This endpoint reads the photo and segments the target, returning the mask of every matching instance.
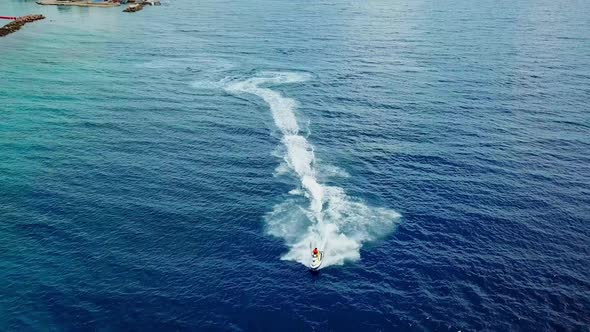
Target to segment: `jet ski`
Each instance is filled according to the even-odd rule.
[[[322,263],[323,255],[323,251],[318,251],[317,255],[312,253],[312,258],[311,263],[309,267],[311,271],[317,271],[320,267]]]

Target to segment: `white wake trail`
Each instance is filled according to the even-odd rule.
[[[285,240],[290,249],[282,258],[288,260],[293,260],[308,265],[311,259],[310,244],[317,247],[325,253],[322,267],[343,263],[347,260],[356,260],[360,258],[359,250],[363,243],[377,238],[392,231],[400,217],[395,211],[383,208],[372,208],[347,196],[342,188],[324,185],[318,182],[313,147],[300,132],[295,113],[297,102],[293,99],[284,96],[280,93],[264,86],[269,85],[302,82],[309,79],[309,75],[299,73],[265,72],[256,77],[226,85],[226,91],[233,93],[248,93],[260,97],[269,105],[275,124],[282,134],[281,140],[286,150],[283,159],[288,169],[299,179],[302,190],[291,190],[291,194],[296,195],[301,194],[307,198],[307,204],[295,197],[275,206],[272,212],[266,216],[267,228],[269,233]]]

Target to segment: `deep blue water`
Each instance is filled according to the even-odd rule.
[[[170,1],[134,14],[121,13],[121,9],[40,7],[31,1],[2,0],[0,15],[44,14],[48,17],[0,40],[0,331],[173,331],[177,330],[270,331],[590,331],[590,1],[359,1],[337,0]],[[316,275],[305,268],[309,241],[327,252],[324,268]]]

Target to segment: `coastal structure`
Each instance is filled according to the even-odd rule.
[[[118,0],[122,3],[134,3],[148,5],[161,5],[161,1],[159,0]]]
[[[132,4],[127,7],[127,8],[122,11],[124,12],[136,12],[142,10],[145,5],[146,4],[140,3],[142,4],[138,3],[139,4]]]
[[[126,1],[121,3],[133,2],[135,3],[130,5],[125,9],[122,11],[124,12],[136,12],[141,10],[147,5],[161,5],[160,0],[120,0],[122,1]]]
[[[87,0],[41,0],[36,2],[37,4],[42,5],[70,6],[89,7],[113,7],[120,6],[120,1],[112,0],[101,0],[97,1]]]
[[[119,6],[122,4],[133,3],[136,5],[140,5],[142,7],[129,7],[124,11],[130,11],[132,12],[140,10],[143,6],[148,5],[159,5],[161,4],[160,0],[40,0],[35,3],[42,5],[70,6],[87,7],[100,7],[107,8]]]
[[[8,19],[13,21],[0,28],[0,37],[2,37],[19,30],[23,26],[28,23],[46,18],[42,15],[26,15],[28,16],[16,17],[4,16],[0,16],[1,19]]]

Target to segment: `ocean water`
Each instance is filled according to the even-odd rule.
[[[205,0],[175,0],[131,14],[112,9],[39,6],[32,1],[1,0],[0,15],[45,14],[47,19],[26,25],[22,30],[0,39],[0,331],[554,331],[590,331],[590,1],[495,1]],[[324,250],[325,259],[319,273],[308,272],[310,246]]]

